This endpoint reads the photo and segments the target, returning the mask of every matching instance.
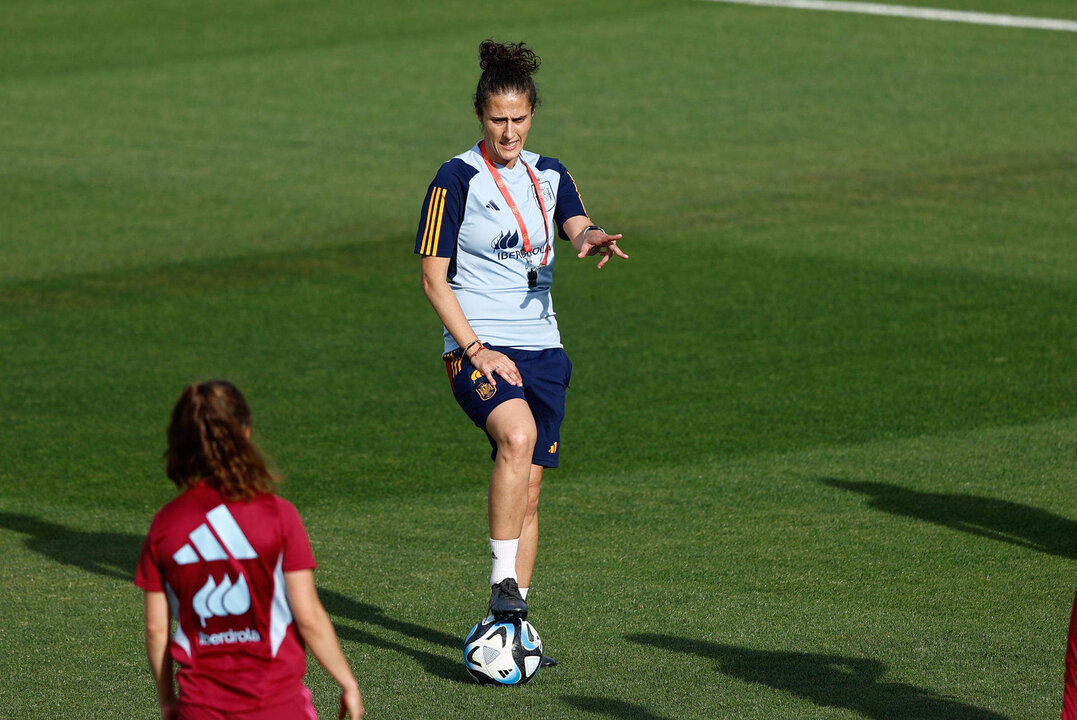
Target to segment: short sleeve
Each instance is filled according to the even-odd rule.
[[[154,536],[152,527],[144,542],[136,570],[134,584],[138,587],[149,592],[160,592],[164,590],[163,578],[156,555],[156,544],[153,540]]]
[[[458,235],[463,220],[470,180],[478,171],[457,157],[442,165],[427,191],[422,208],[415,246],[415,253],[426,256],[451,257],[455,254]]]
[[[295,507],[288,501],[278,498],[282,530],[283,554],[282,570],[286,572],[313,569],[317,566],[308,536],[299,514]]]
[[[572,176],[562,163],[553,158],[542,158],[537,166],[541,171],[552,170],[558,172],[559,178],[554,219],[557,225],[559,236],[563,239],[569,239],[563,229],[564,222],[574,217],[587,215],[583,201]]]

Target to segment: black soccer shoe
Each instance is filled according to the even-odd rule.
[[[507,578],[492,586],[489,608],[491,615],[497,620],[516,619],[526,619],[528,610],[527,605],[521,594],[516,580],[512,578]]]
[[[551,657],[543,655],[540,661],[539,666],[540,668],[547,667],[552,667],[557,665],[557,661]]]

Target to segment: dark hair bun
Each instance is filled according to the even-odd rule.
[[[486,71],[517,73],[529,76],[537,72],[541,63],[540,57],[523,43],[499,43],[491,39],[487,39],[480,44],[479,53],[481,70]]]
[[[500,43],[488,38],[482,42],[479,49],[480,65],[482,71],[474,97],[474,106],[480,117],[489,98],[507,92],[518,92],[528,95],[532,112],[539,103],[536,86],[531,76],[539,69],[540,58],[522,42],[518,43]]]

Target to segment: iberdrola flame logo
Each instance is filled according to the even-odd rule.
[[[200,618],[202,627],[206,627],[206,620],[214,616],[221,617],[231,615],[236,616],[244,614],[250,609],[250,591],[244,575],[240,573],[237,581],[233,582],[227,573],[218,585],[211,574],[208,578],[206,584],[195,594],[192,600],[193,608]]]

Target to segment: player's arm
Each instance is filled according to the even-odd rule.
[[[175,720],[177,711],[172,669],[172,662],[168,650],[170,639],[170,614],[165,592],[147,591],[145,595],[145,644],[151,672],[155,683],[158,701],[161,710],[162,720]]]
[[[443,257],[424,255],[421,260],[421,279],[422,289],[447,330],[461,348],[467,348],[475,340],[479,339],[466,317],[446,278],[450,259]],[[469,358],[473,365],[482,372],[490,383],[496,386],[495,372],[511,384],[517,386],[523,386],[522,378],[513,361],[501,353],[487,349],[477,352],[474,346],[469,351]]]
[[[456,297],[448,283],[447,278],[450,258],[427,255],[421,258],[421,285],[424,293],[447,330],[461,348],[465,348],[478,338],[467,319]]]
[[[560,236],[570,241],[577,253],[578,258],[601,254],[602,258],[596,267],[601,268],[614,256],[624,259],[629,257],[616,244],[623,236],[619,234],[613,235],[598,227],[589,217],[578,188],[573,177],[558,160],[542,158],[539,163],[539,167],[547,171],[556,171],[559,177],[555,215],[555,220],[558,224]]]
[[[341,650],[334,627],[317,594],[312,569],[284,572],[286,591],[298,632],[316,659],[341,687],[341,703],[339,718],[344,718],[347,713],[354,720],[360,720],[365,712],[360,690],[346,658]]]
[[[576,215],[564,221],[563,226],[564,233],[570,240],[579,258],[598,254],[603,256],[596,267],[601,268],[614,256],[624,259],[630,258],[615,244],[624,236],[620,234],[612,235],[597,227],[587,215]]]

